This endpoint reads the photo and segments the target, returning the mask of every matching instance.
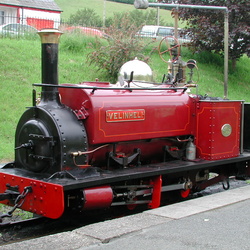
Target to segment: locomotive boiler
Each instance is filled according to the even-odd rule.
[[[250,154],[246,151],[249,147],[249,122],[247,118],[249,107],[243,101],[212,98],[189,94],[185,85],[170,80],[158,84],[151,82],[136,82],[134,72],[127,72],[130,77],[122,80],[122,84],[113,85],[107,82],[83,82],[79,84],[58,84],[58,46],[61,32],[54,30],[43,30],[39,32],[42,42],[42,84],[34,84],[42,87],[40,103],[35,103],[36,95],[33,93],[33,107],[28,108],[21,117],[16,129],[15,142],[15,160],[0,169],[0,199],[2,203],[23,209],[39,215],[55,219],[61,217],[65,211],[78,211],[108,208],[112,206],[125,206],[132,208],[137,205],[146,204],[150,209],[160,206],[163,192],[178,191],[184,198],[193,190],[200,190],[214,183],[227,180],[230,175],[249,176],[249,164]],[[209,178],[210,171],[216,173],[216,177]],[[177,79],[175,75],[170,79]],[[4,216],[11,216],[12,212]]]

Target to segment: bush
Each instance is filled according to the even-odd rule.
[[[145,56],[143,52],[147,44],[141,39],[135,36],[137,31],[138,31],[138,27],[131,22],[127,15],[124,15],[122,19],[116,18],[113,24],[108,28],[107,33],[110,37],[106,42],[106,45],[102,40],[97,40],[95,44],[91,43],[94,51],[88,55],[88,59],[90,64],[95,64],[99,70],[105,71],[110,75],[111,82],[115,83],[117,80],[119,70],[122,65],[127,61],[132,60],[136,57],[141,60],[147,62],[150,58]]]
[[[157,19],[157,14],[155,10],[153,9],[151,9],[147,11],[135,10],[128,12],[120,12],[114,13],[113,17],[106,20],[106,27],[107,27],[111,26],[115,21],[117,26],[125,18],[128,18],[131,23],[132,23],[139,28],[140,27],[147,24],[148,25],[156,25]],[[160,25],[165,26],[173,26],[166,23],[165,24],[161,17],[160,20]]]
[[[106,18],[105,23],[105,27],[109,27],[115,23],[116,21],[116,25],[119,25],[119,19],[121,23],[121,21],[125,17],[129,19],[131,23],[133,22],[135,26],[139,27],[145,25],[145,24],[150,25],[155,25],[157,21],[157,14],[155,10],[156,9],[151,9],[147,11],[135,10],[128,12],[118,12],[114,13],[113,17]],[[103,25],[103,21],[101,17],[96,13],[94,9],[86,8],[84,9],[79,10],[74,14],[72,14],[67,22],[64,22],[69,25],[91,27],[102,27]],[[166,23],[160,17],[160,25],[165,26],[172,26],[172,24]]]
[[[74,14],[71,15],[68,22],[70,26],[71,25],[77,25],[89,27],[101,27],[102,25],[102,20],[100,16],[95,12],[95,10],[89,8],[86,8],[79,10]]]

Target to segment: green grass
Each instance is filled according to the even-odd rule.
[[[6,162],[13,159],[14,155],[14,137],[16,125],[25,108],[32,105],[32,83],[41,83],[41,73],[40,69],[41,53],[41,48],[40,39],[30,40],[18,40],[5,38],[0,40],[1,51],[0,64],[0,87],[1,91],[0,98],[1,107],[0,112],[0,162]],[[61,38],[59,49],[59,83],[78,83],[84,81],[93,81],[97,78],[101,81],[109,81],[109,77],[95,67],[88,64],[87,60],[87,56],[91,51],[89,44],[95,38],[87,37],[70,37],[64,34]],[[223,60],[217,56],[206,53],[193,55],[187,49],[183,49],[182,54],[184,62],[193,57],[197,62],[200,78],[198,90],[198,94],[223,97]],[[245,100],[250,102],[249,88],[250,70],[250,59],[245,56],[238,62],[235,72],[230,71],[229,76],[228,92],[230,99]],[[153,46],[151,45],[144,53],[150,55],[150,59],[149,63],[154,73],[154,78],[159,82],[161,82],[163,74],[167,72],[167,64],[162,61],[159,56],[157,50],[150,54]]]
[[[76,11],[80,9],[89,8],[94,9],[99,16],[103,17],[104,5],[105,1],[101,0],[81,1],[74,0],[69,3],[67,0],[57,0],[55,1],[63,11],[61,15],[63,19],[67,19],[70,15],[75,13]],[[112,17],[114,12],[114,10],[122,11],[123,12],[129,11],[135,9],[133,5],[118,3],[106,1],[106,16],[108,17]]]
[[[209,53],[204,52],[200,54],[192,54],[187,48],[183,48],[181,53],[182,57],[182,60],[187,61],[190,59],[196,60],[197,64],[198,72],[194,68],[194,73],[193,80],[196,81],[199,79],[197,89],[191,89],[192,93],[203,95],[207,94],[208,96],[224,97],[224,60],[220,56]],[[232,100],[244,100],[248,102],[250,101],[250,96],[248,92],[249,88],[250,70],[250,60],[247,56],[243,56],[237,64],[236,70],[233,72],[230,66],[230,61],[229,63],[228,86],[228,98]],[[153,70],[156,81],[161,81],[163,74],[167,72],[167,64],[160,60],[156,50],[152,55],[149,63]],[[187,69],[187,74],[189,71]]]
[[[0,39],[1,52],[0,63],[0,87],[1,91],[0,98],[1,107],[0,112],[0,162],[5,162],[13,159],[14,154],[13,150],[14,146],[14,137],[16,125],[21,115],[25,110],[25,108],[32,105],[32,101],[31,97],[32,93],[32,83],[41,83],[41,46],[40,39],[32,40],[19,40],[4,38]],[[88,47],[89,42],[94,39],[87,38],[81,42],[82,50],[79,51],[79,48],[73,48],[74,46],[69,47],[67,36],[63,36],[61,39],[60,53],[59,58],[59,83],[78,83],[85,80],[88,81],[98,78],[101,80],[108,80],[103,78],[103,74],[93,67],[93,71],[89,71],[89,67],[86,61],[87,55],[90,51]],[[73,40],[71,44],[75,44]],[[79,53],[75,53],[77,49]]]
[[[104,12],[104,0],[93,0],[89,1],[85,0],[81,1],[75,0],[71,0],[70,3],[66,0],[57,0],[55,1],[58,5],[63,11],[61,15],[62,18],[65,22],[69,18],[71,14],[75,14],[77,10],[88,8],[94,9],[97,14],[102,18],[103,18]],[[112,17],[115,12],[127,12],[135,10],[135,7],[132,5],[113,2],[107,1],[106,1],[105,14],[107,18]],[[161,8],[160,12],[160,16],[165,22],[169,24],[169,26],[174,26],[174,22],[171,16],[171,12],[167,10],[162,10]],[[148,12],[152,8],[150,8],[146,10],[140,10],[138,11]],[[180,23],[180,28],[184,25]]]

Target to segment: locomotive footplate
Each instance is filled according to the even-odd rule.
[[[55,175],[55,178],[50,178],[48,182],[59,184],[63,186],[65,191],[70,190],[78,189],[110,184],[128,180],[133,180],[152,177],[162,175],[167,175],[185,172],[195,170],[211,169],[215,167],[220,166],[239,163],[242,162],[246,162],[250,160],[250,152],[245,152],[239,156],[234,158],[212,161],[203,160],[191,161],[174,160],[174,161],[145,165],[142,165],[138,167],[134,167],[121,169],[111,170],[113,171],[105,170],[101,170],[93,168],[93,176],[89,175],[88,178],[81,178],[81,176],[75,176],[75,178],[71,178],[67,175],[69,177],[59,179]],[[59,174],[63,174],[66,172],[71,173],[71,171],[64,171]],[[74,171],[72,171],[73,176]]]
[[[152,179],[152,183],[149,183],[148,188],[136,191],[146,196],[152,194],[152,201],[135,201],[134,204],[148,203],[148,207],[155,208],[159,206],[161,197],[161,192],[180,189],[187,190],[186,188],[180,188],[186,186],[185,182],[183,183],[165,186],[161,186],[161,178],[164,176],[170,176],[176,174],[180,176],[184,173],[193,171],[212,170],[217,167],[226,169],[231,165],[235,165],[239,164],[245,168],[245,172],[249,177],[250,173],[248,166],[248,161],[250,161],[250,152],[246,152],[235,158],[212,161],[203,160],[191,161],[174,160],[170,162],[166,162],[141,166],[114,170],[110,171],[92,167],[59,172],[52,175],[32,173],[26,170],[15,168],[14,163],[9,163],[0,169],[0,194],[2,194],[2,203],[12,206],[16,205],[16,198],[28,188],[30,191],[22,202],[20,208],[33,213],[54,219],[61,217],[65,210],[65,194],[79,190],[88,199],[89,203],[84,204],[85,208],[93,207],[98,208],[103,206],[106,207],[120,204],[113,202],[113,194],[112,187],[116,188],[116,184],[132,180]],[[187,180],[186,183],[191,187],[192,183]],[[9,194],[14,195],[12,198],[4,198],[9,196]],[[127,200],[124,204],[130,204]],[[134,192],[131,189],[131,194]],[[14,196],[17,192],[17,197]]]
[[[40,175],[41,179],[33,178],[32,174],[27,175],[27,171],[12,168],[12,169],[7,168],[5,169],[0,169],[0,194],[7,194],[11,193],[11,198],[7,197],[2,199],[1,203],[11,206],[20,208],[27,211],[43,216],[54,219],[56,219],[63,215],[64,209],[64,193],[63,186],[55,183],[50,183],[44,180],[45,175]],[[21,203],[17,203],[17,199],[28,189],[30,191],[25,194],[25,196]],[[15,193],[12,191],[15,190]]]
[[[133,180],[152,177],[162,175],[167,175],[196,170],[211,169],[218,166],[241,163],[242,162],[246,162],[250,160],[250,152],[243,152],[239,157],[213,161],[202,160],[192,161],[188,161],[176,160],[172,161],[146,165],[142,165],[138,167],[134,167],[121,169],[116,169],[111,171],[107,170],[102,170],[98,168],[90,167],[86,169],[69,170],[56,173],[52,175],[44,174],[37,174],[29,172],[25,170],[14,168],[13,164],[9,164],[0,169],[1,178],[4,174],[4,173],[29,179],[31,179],[50,184],[56,184],[62,187],[64,191],[107,185],[111,185],[118,182],[129,180]],[[1,187],[0,194],[3,191]]]

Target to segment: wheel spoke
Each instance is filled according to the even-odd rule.
[[[162,54],[163,54],[170,51],[170,49],[168,49],[166,50],[159,53]]]
[[[175,37],[169,36],[167,36],[162,39],[158,47],[158,52],[162,60],[167,63],[169,59],[173,58],[172,57],[172,51],[176,49],[177,48],[177,58],[178,58],[180,53],[180,49],[178,49],[180,46],[180,45],[178,41]],[[169,39],[172,39],[175,43],[173,47],[172,48],[169,42]],[[163,56],[165,57],[164,59],[162,54],[169,53],[169,58],[167,58],[168,60],[165,59],[167,56]],[[167,46],[167,49],[166,49],[162,46]],[[161,51],[162,50],[164,51]]]

